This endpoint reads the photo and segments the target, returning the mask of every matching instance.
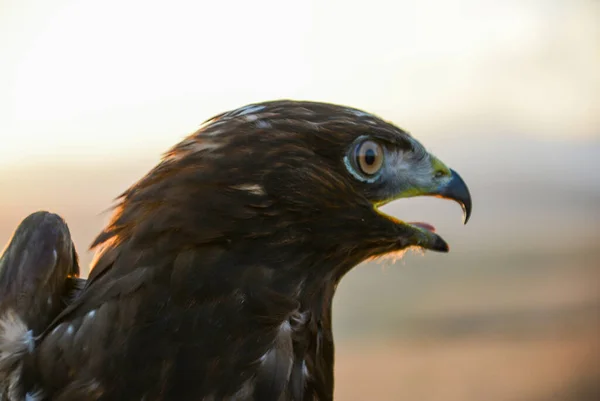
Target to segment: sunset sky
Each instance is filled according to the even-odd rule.
[[[190,1],[158,2],[150,1],[0,0],[0,168],[43,161],[95,161],[127,157],[131,152],[159,154],[213,114],[254,101],[285,97],[340,102],[378,113],[425,138],[452,135],[491,135],[506,131],[549,138],[588,138],[600,135],[600,2],[580,0],[445,1],[431,0],[417,2],[373,0],[367,3],[355,0],[285,2],[278,0],[211,2]]]

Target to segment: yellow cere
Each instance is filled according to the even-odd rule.
[[[443,171],[447,176],[451,175],[450,169],[441,161],[435,157],[433,156],[432,155],[431,160],[432,168],[434,172],[441,171]]]

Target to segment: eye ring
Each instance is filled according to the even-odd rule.
[[[368,139],[361,142],[356,146],[354,154],[355,161],[355,165],[364,176],[368,177],[372,177],[381,171],[384,163],[384,151],[383,146],[379,143],[369,139]]]

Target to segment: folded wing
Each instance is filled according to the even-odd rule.
[[[21,222],[0,258],[0,398],[12,399],[23,396],[20,392],[21,385],[19,381],[23,357],[33,349],[35,337],[44,331],[55,318],[77,294],[83,286],[85,280],[79,278],[78,258],[67,224],[59,215],[41,211],[30,215]]]

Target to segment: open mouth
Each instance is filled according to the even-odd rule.
[[[391,215],[385,213],[380,210],[378,206],[374,208],[380,216],[392,222],[398,227],[402,240],[403,246],[414,246],[439,252],[449,252],[449,247],[445,240],[442,237],[435,233],[435,227],[429,223],[421,222],[405,222]]]
[[[426,230],[434,234],[436,230],[434,226],[428,223],[422,222],[409,222],[403,221],[391,215],[381,211],[381,207],[389,203],[390,202],[381,202],[376,204],[374,208],[378,214],[387,219],[395,223],[395,224],[408,225],[416,227],[423,230]]]

